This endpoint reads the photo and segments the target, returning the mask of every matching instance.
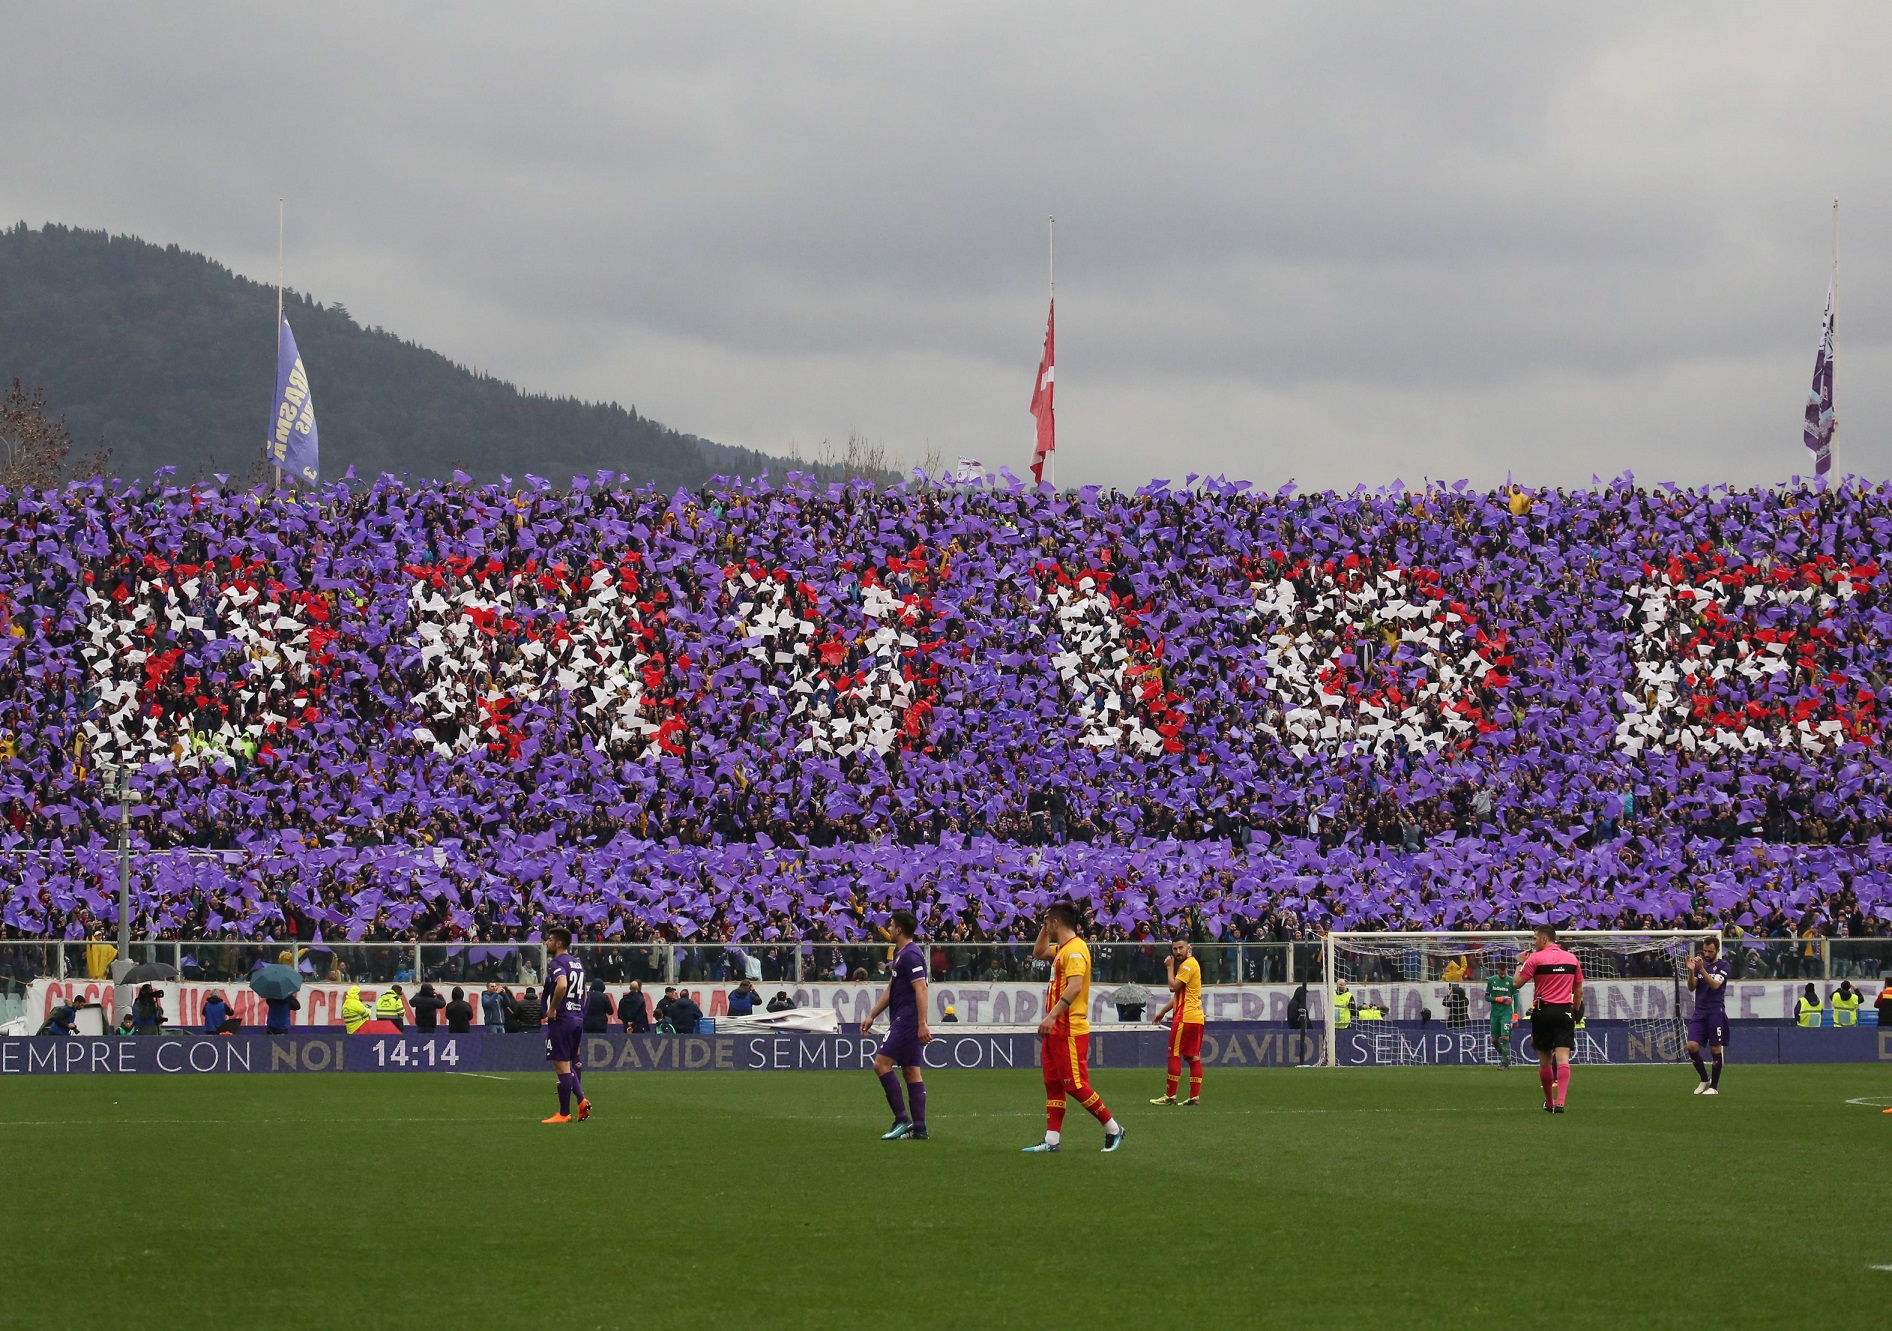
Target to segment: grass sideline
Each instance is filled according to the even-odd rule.
[[[1130,1131],[1122,1153],[1102,1156],[1097,1125],[1074,1110],[1059,1156],[1021,1156],[1043,1127],[1035,1072],[946,1072],[929,1077],[933,1141],[881,1144],[886,1106],[870,1073],[599,1074],[586,1080],[599,1115],[584,1125],[540,1127],[553,1104],[551,1075],[40,1076],[0,1082],[0,1157],[7,1182],[0,1301],[12,1331],[112,1324],[154,1328],[687,1328],[1242,1327],[1769,1327],[1877,1325],[1891,1297],[1892,1234],[1883,1217],[1884,1181],[1892,1175],[1892,1118],[1847,1099],[1892,1100],[1892,1066],[1732,1067],[1721,1098],[1691,1097],[1689,1068],[1578,1069],[1565,1117],[1538,1111],[1535,1070],[1451,1069],[1212,1071],[1201,1110],[1153,1108],[1160,1074],[1104,1071],[1095,1083]]]

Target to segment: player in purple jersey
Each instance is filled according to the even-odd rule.
[[[582,1091],[582,1058],[583,1008],[586,989],[585,966],[571,951],[571,932],[563,928],[553,928],[545,932],[545,946],[550,957],[544,990],[547,1031],[547,1058],[552,1062],[557,1075],[558,1113],[541,1121],[545,1124],[565,1124],[573,1121],[572,1102],[577,1101],[576,1121],[588,1119],[592,1106]]]
[[[894,946],[889,986],[860,1025],[862,1035],[870,1034],[874,1021],[885,1010],[889,1015],[890,1030],[875,1059],[873,1065],[894,1115],[894,1123],[882,1140],[928,1139],[923,1051],[931,1036],[926,1017],[928,1006],[928,969],[924,952],[915,941],[918,921],[912,912],[896,910],[890,918],[889,933]],[[900,1077],[895,1076],[896,1065],[904,1076],[911,1113],[902,1101]]]
[[[1719,941],[1711,938],[1704,942],[1702,952],[1689,958],[1687,984],[1694,997],[1693,1010],[1687,1024],[1687,1050],[1700,1079],[1693,1093],[1700,1095],[1718,1095],[1718,1086],[1723,1067],[1723,1051],[1728,1042],[1729,1026],[1725,1008],[1727,983],[1731,976],[1731,963],[1721,952]],[[1700,1048],[1705,1044],[1709,1046],[1712,1058],[1712,1069],[1704,1065]]]

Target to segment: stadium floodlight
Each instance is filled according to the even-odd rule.
[[[1332,932],[1323,940],[1326,1064],[1341,1066],[1339,1033],[1372,1034],[1372,1066],[1497,1062],[1507,1055],[1487,1043],[1488,1014],[1472,1015],[1472,1008],[1484,1001],[1484,981],[1514,975],[1522,955],[1533,948],[1533,933],[1528,929],[1495,931]],[[1558,942],[1576,955],[1584,970],[1587,1017],[1612,1019],[1625,1025],[1636,1061],[1684,1061],[1688,958],[1708,940],[1722,941],[1720,930],[1593,931],[1558,929]],[[1339,1026],[1335,997],[1341,981],[1358,995],[1371,995],[1392,1008],[1383,1025],[1368,1028],[1355,1010],[1351,1027]],[[1451,1059],[1438,1059],[1433,1041],[1414,1037],[1411,1027],[1422,1011],[1442,1023],[1435,1031],[1473,1036],[1473,1044],[1458,1043]],[[1611,1060],[1602,1039],[1579,1039],[1572,1062],[1606,1062]],[[1465,1047],[1484,1056],[1465,1058]]]

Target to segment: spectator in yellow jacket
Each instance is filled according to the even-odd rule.
[[[102,931],[94,930],[85,950],[85,962],[88,979],[101,980],[110,977],[110,969],[117,956],[116,946],[104,940]]]

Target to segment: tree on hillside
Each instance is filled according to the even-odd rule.
[[[13,492],[25,486],[47,487],[57,485],[65,478],[66,462],[71,450],[71,440],[62,418],[47,417],[43,390],[28,390],[16,376],[0,406],[0,485]]]
[[[0,486],[12,491],[24,486],[51,487],[71,478],[81,480],[110,475],[113,450],[101,442],[96,449],[68,467],[73,442],[63,418],[47,416],[43,389],[28,390],[17,376],[0,404]]]

